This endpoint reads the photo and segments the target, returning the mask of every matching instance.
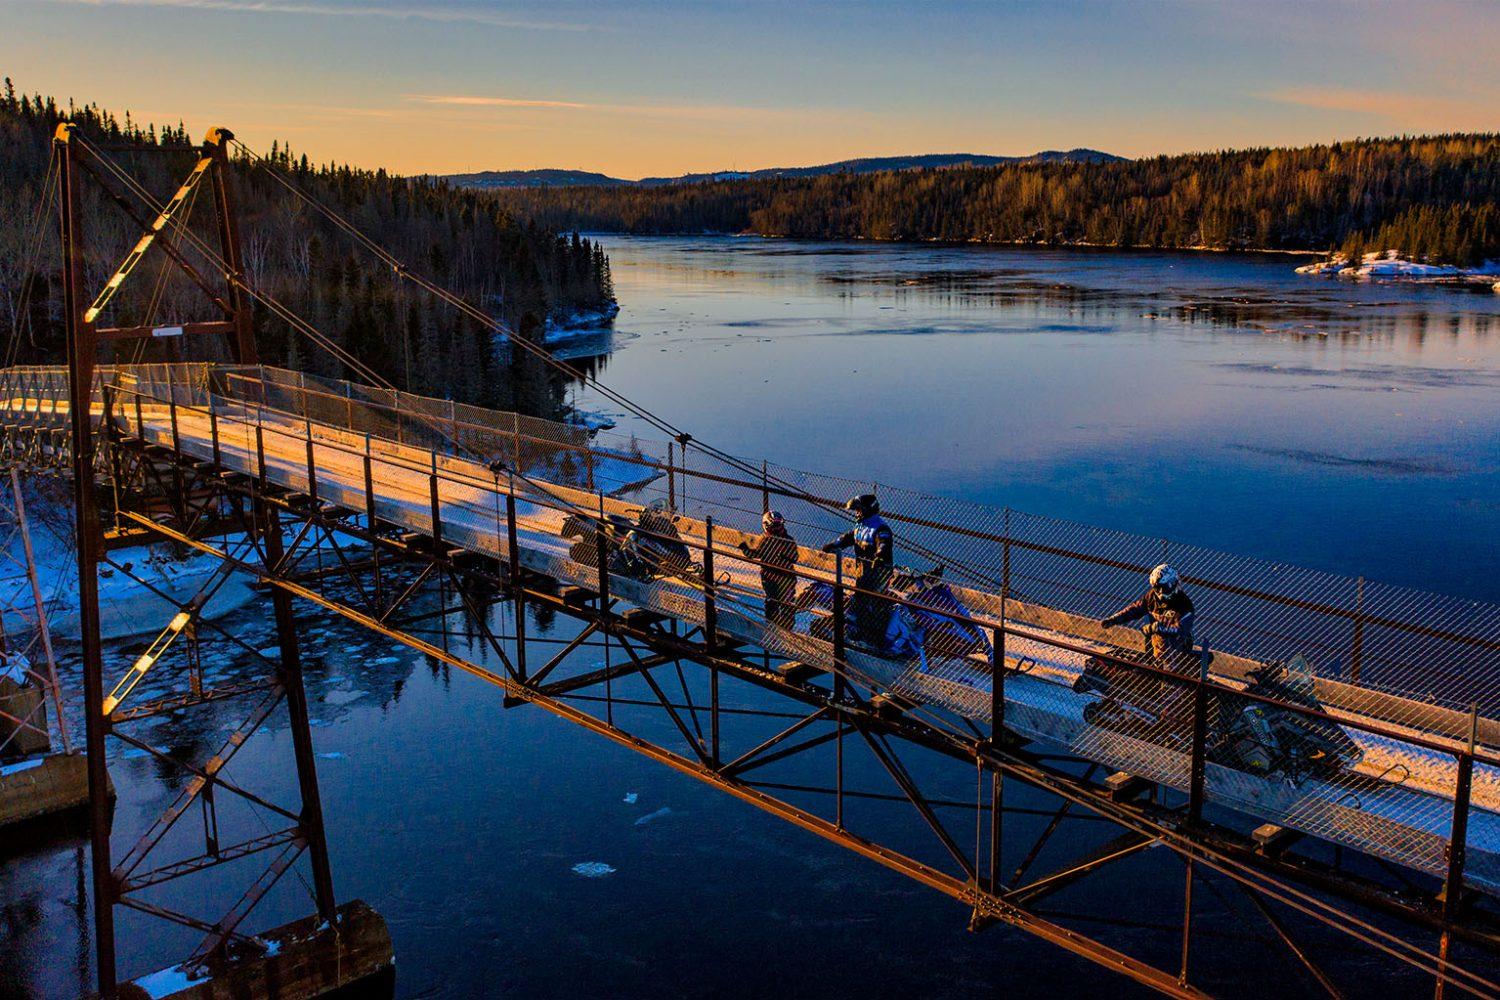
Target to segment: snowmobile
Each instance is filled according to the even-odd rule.
[[[1294,788],[1309,778],[1330,779],[1361,762],[1364,752],[1337,723],[1227,691],[1212,691],[1208,699],[1209,727],[1206,750],[1208,760],[1229,768],[1264,777],[1278,777]],[[1083,718],[1087,723],[1131,735],[1186,752],[1190,744],[1192,702],[1190,689],[1092,657],[1074,685],[1074,691],[1096,693],[1102,696],[1084,707]],[[1288,664],[1270,664],[1249,672],[1245,695],[1260,696],[1311,709],[1323,709],[1315,695],[1311,670],[1305,659],[1298,655]]]
[[[610,573],[648,582],[665,577],[686,576],[698,571],[677,527],[680,517],[664,500],[656,500],[644,508],[624,514],[606,514],[604,519],[610,552]],[[579,514],[568,515],[560,531],[561,537],[577,539],[569,549],[569,558],[590,568],[598,565],[597,518]]]
[[[845,625],[850,644],[888,658],[920,658],[924,669],[930,656],[957,659],[980,653],[989,654],[991,646],[983,630],[958,619],[974,617],[944,579],[944,567],[938,566],[926,571],[898,567],[892,572],[890,594],[908,603],[896,605],[888,615],[882,641],[878,647],[865,646],[852,638],[861,634],[854,612],[854,601],[846,600]],[[796,597],[797,611],[824,611],[815,618],[809,633],[818,638],[831,639],[833,635],[833,585],[815,580],[805,586]]]

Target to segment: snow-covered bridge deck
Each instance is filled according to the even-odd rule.
[[[263,463],[268,480],[356,512],[367,510],[366,466],[378,519],[425,536],[433,534],[433,482],[442,539],[447,544],[508,561],[505,499],[515,492],[519,562],[528,569],[569,584],[598,587],[597,569],[573,560],[559,530],[570,513],[629,513],[651,498],[670,497],[688,512],[677,526],[690,546],[702,550],[713,517],[719,632],[827,671],[835,665],[832,643],[808,633],[809,614],[792,631],[766,623],[757,569],[737,548],[773,491],[784,508],[800,502],[768,477],[758,485],[649,455],[637,442],[605,447],[576,428],[468,408],[431,400],[407,411],[371,403],[347,383],[316,383],[285,371],[184,368],[105,371],[111,390],[111,416],[120,432],[249,474]],[[1467,877],[1475,886],[1500,894],[1500,771],[1490,753],[1500,742],[1500,723],[1426,699],[1320,672],[1318,696],[1365,753],[1356,768],[1331,778],[1287,782],[1208,763],[1206,801],[1441,877],[1446,867],[1459,753],[1475,754]],[[1005,725],[1018,734],[1062,747],[1095,762],[1183,790],[1189,785],[1189,757],[1183,749],[1087,724],[1082,710],[1097,697],[1071,690],[1089,655],[1139,647],[1139,637],[1125,630],[1101,630],[1093,617],[1050,604],[1002,597],[970,568],[970,585],[953,587],[976,621],[1006,628]],[[992,683],[986,658],[899,660],[848,649],[844,672],[858,681],[970,720],[989,721]],[[27,428],[64,426],[67,412],[65,379],[60,371],[31,369],[0,372],[0,420],[14,439]],[[610,594],[693,625],[705,623],[704,591],[695,580],[669,578],[648,582],[611,574]],[[1251,657],[1216,651],[1210,662],[1211,681],[1235,690],[1259,663]],[[798,573],[808,580],[834,580],[836,563],[815,546],[800,546]],[[899,547],[909,538],[930,558],[932,532],[909,531],[901,510],[893,511]],[[1480,650],[1463,668],[1487,665],[1491,637],[1460,635],[1459,649]],[[831,530],[837,524],[811,505],[800,525]],[[496,474],[484,456],[499,458],[523,475]],[[1328,636],[1313,633],[1305,646],[1314,656]]]

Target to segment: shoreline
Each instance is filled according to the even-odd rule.
[[[812,237],[740,232],[705,231],[694,233],[637,232],[602,230],[581,231],[589,237],[616,237],[654,239],[686,239],[699,238],[754,239],[806,244],[829,243],[868,243],[886,245],[959,247],[985,246],[1025,249],[1128,253],[1235,254],[1325,258],[1294,268],[1296,273],[1309,276],[1422,285],[1448,285],[1480,288],[1491,286],[1500,294],[1500,265],[1493,261],[1479,268],[1461,268],[1451,265],[1422,265],[1392,257],[1388,260],[1405,268],[1354,274],[1344,265],[1326,260],[1331,251],[1275,248],[1234,248],[1203,245],[1179,246],[1121,246],[1083,241],[1046,243],[1032,241],[971,239],[967,240],[886,238],[863,236],[841,237]],[[549,334],[559,334],[561,339],[577,327],[570,325],[554,329],[549,324]]]
[[[880,244],[959,246],[987,246],[1057,250],[1075,249],[1129,253],[1135,252],[1234,253],[1297,256],[1327,256],[1330,250],[1239,247],[1222,247],[1207,245],[1170,245],[1154,246],[1142,245],[1120,246],[1115,244],[1073,241],[1051,243],[1031,240],[965,239],[853,236],[796,236],[760,233],[752,231],[642,232],[619,230],[590,229],[578,231],[586,237],[690,238],[706,237],[771,240],[798,243],[862,242]]]

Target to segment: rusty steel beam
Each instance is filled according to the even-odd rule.
[[[1206,822],[1190,830],[1183,829],[1180,817],[1154,803],[1112,803],[1103,789],[1092,787],[1088,780],[1043,766],[1014,747],[995,747],[978,737],[973,745],[929,730],[912,720],[878,718],[863,705],[850,703],[835,710],[891,735],[994,770],[1088,808],[1097,815],[1152,837],[1185,857],[1198,857],[1202,851],[1217,852],[1252,871],[1269,872],[1372,903],[1386,912],[1421,920],[1421,908],[1380,892],[1380,887],[1326,871],[1304,858],[1285,864],[1276,859],[1252,859],[1234,837]],[[790,683],[772,671],[762,670],[730,652],[712,652],[705,643],[691,644],[680,636],[634,628],[619,616],[589,605],[572,603],[540,586],[527,588],[526,600],[603,628],[605,635],[638,641],[661,657],[680,658],[723,670],[727,674],[815,706],[827,703],[827,689]],[[612,722],[575,711],[533,687],[463,660],[443,649],[289,581],[265,577],[265,582],[316,604],[505,690],[507,699],[531,703],[586,727],[603,726],[602,734],[656,759],[660,753],[677,758],[667,766],[692,769],[693,762],[617,729]],[[974,911],[983,917],[995,906],[981,899]],[[729,793],[753,802],[749,785]],[[409,553],[411,560],[431,566],[423,553]],[[225,558],[225,554],[203,543],[199,549]],[[1455,937],[1477,930],[1473,927],[1455,927]],[[1176,975],[1154,970],[1157,976],[1176,983]],[[849,834],[838,822],[829,827],[840,835]],[[700,760],[696,767],[713,775],[714,769]],[[1012,915],[1005,922],[1019,927],[1024,922]],[[780,814],[775,806],[754,802],[760,807]],[[298,515],[317,519],[318,512],[309,510]],[[730,784],[742,785],[731,776],[718,775]],[[1083,954],[1096,942],[1089,942],[1076,953]],[[1480,929],[1476,932],[1481,940],[1491,932]],[[1220,865],[1208,854],[1210,867]]]
[[[501,689],[509,696],[530,703],[667,766],[688,775],[967,904],[982,915],[1023,930],[1173,997],[1202,997],[1206,995],[1191,985],[1179,983],[1175,976],[982,891],[970,881],[958,879],[924,863],[869,840],[827,820],[720,773],[703,760],[690,759],[652,743],[505,676],[463,659],[439,646],[392,629],[383,622],[293,582],[266,574],[262,568],[244,566],[277,588],[395,640]],[[181,535],[164,526],[157,526],[163,534],[225,559],[231,557],[213,547]]]

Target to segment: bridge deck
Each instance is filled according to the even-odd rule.
[[[431,483],[436,475],[441,536],[445,544],[508,560],[504,505],[510,484],[480,463],[276,409],[214,395],[211,410],[179,404],[174,412],[157,399],[117,407],[116,416],[124,431],[154,445],[172,446],[175,438],[185,455],[205,461],[215,458],[226,468],[253,474],[259,466],[255,429],[259,426],[267,478],[277,484],[360,513],[366,509],[365,465],[368,459],[378,519],[428,537],[433,533]],[[1347,706],[1331,706],[1366,753],[1358,767],[1331,780],[1306,779],[1297,785],[1208,763],[1207,801],[1438,876],[1444,874],[1457,762],[1443,748],[1463,749],[1456,737],[1392,723],[1389,711],[1369,720]],[[1109,644],[1089,637],[1089,628],[1049,628],[1073,620],[1063,612],[1039,608],[1022,619],[1031,638],[1009,637],[1006,644],[1005,725],[1023,736],[1064,747],[1088,759],[1184,790],[1190,781],[1186,752],[1088,724],[1082,710],[1095,698],[1070,689],[1091,649],[1107,652]],[[628,500],[535,480],[515,485],[520,564],[557,580],[597,589],[598,570],[569,558],[570,542],[558,533],[572,510],[624,512],[634,506]],[[719,632],[826,670],[834,663],[831,643],[806,633],[806,613],[794,632],[764,621],[757,567],[736,555],[736,546],[745,536],[731,529],[715,528]],[[981,658],[917,663],[885,659],[854,648],[846,653],[850,672],[863,683],[974,719],[988,721],[991,685],[988,666]],[[1476,887],[1500,894],[1500,769],[1481,762],[1475,766],[1467,877]],[[619,598],[697,626],[705,621],[703,594],[696,581],[668,578],[649,583],[612,574],[608,589]],[[66,403],[27,394],[0,396],[0,415],[10,425],[26,422],[54,425],[66,420]],[[833,580],[832,557],[802,547],[798,572],[812,579]],[[1243,665],[1228,657],[1215,661],[1216,679],[1232,685],[1243,675]],[[685,517],[678,526],[690,544],[703,544],[705,523]],[[973,607],[999,598],[964,590]],[[316,484],[309,483],[309,440]]]

